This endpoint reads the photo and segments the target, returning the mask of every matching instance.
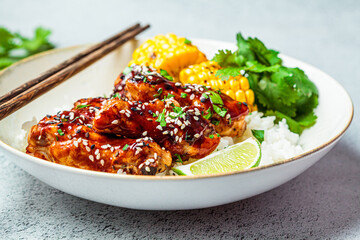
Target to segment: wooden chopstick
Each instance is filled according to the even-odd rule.
[[[91,47],[83,51],[71,58],[50,69],[38,77],[23,84],[11,91],[0,97],[0,104],[1,104],[10,99],[14,97],[20,93],[26,90],[42,81],[54,74],[58,72],[68,66],[69,66],[80,59],[88,55],[98,49],[104,46],[117,39],[126,33],[140,27],[140,24],[136,23],[138,24],[136,24],[117,34],[109,38],[104,41],[94,45]]]
[[[0,103],[0,120],[1,120],[30,102],[66,80],[73,76],[93,63],[106,55],[118,47],[134,37],[145,30],[151,26],[147,25],[142,27],[136,27],[129,31],[124,31],[125,33],[121,35],[121,37],[116,38],[112,37],[113,40],[105,44],[101,44],[101,46],[78,59],[67,66],[56,72],[55,72],[41,81],[33,85],[29,89],[24,89],[16,95],[11,98]],[[54,69],[59,68],[58,67],[52,68]],[[45,73],[46,75],[50,70]]]

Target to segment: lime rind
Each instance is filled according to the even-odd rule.
[[[198,175],[220,173],[235,171],[239,171],[259,166],[261,159],[261,147],[259,142],[255,138],[251,137],[244,141],[233,145],[225,149],[212,154],[204,158],[194,162],[190,164],[183,165],[175,167],[172,170],[179,175]],[[254,145],[250,147],[255,147],[256,153],[254,160],[245,167],[242,161],[246,161],[246,159],[243,159],[244,155],[246,156],[246,152],[239,150],[241,154],[234,158],[234,154],[232,152],[239,148],[246,148],[246,145]],[[198,173],[193,174],[194,171]],[[205,161],[205,163],[200,163]]]

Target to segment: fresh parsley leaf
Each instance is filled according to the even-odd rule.
[[[159,122],[161,127],[165,127],[166,126],[165,115],[165,109],[163,109],[163,112],[159,114],[158,119],[157,117],[156,122]]]
[[[209,135],[209,138],[212,139],[214,138],[214,135]]]
[[[213,105],[213,108],[216,113],[222,117],[225,117],[227,110],[223,108],[222,110],[220,107],[219,107],[215,105]]]
[[[213,91],[209,91],[210,95],[209,96],[212,103],[213,104],[223,105],[223,103],[222,99],[219,94]]]
[[[264,130],[258,130],[252,129],[251,131],[253,135],[260,143],[261,144],[264,140]]]
[[[208,119],[210,119],[212,117],[212,113],[211,109],[208,109],[208,113],[207,114],[203,116],[203,118]]]
[[[79,109],[84,108],[91,106],[92,105],[77,105],[75,109]]]
[[[162,76],[170,81],[173,81],[173,77],[169,75],[169,73],[165,70],[161,69],[160,71],[160,75],[162,75]]]
[[[187,96],[187,94],[182,92],[181,94],[181,98],[186,98]]]

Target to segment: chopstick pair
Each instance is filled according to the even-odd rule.
[[[121,32],[83,51],[71,58],[50,69],[36,78],[29,81],[0,97],[0,120],[8,116],[30,102],[58,85],[81,71],[109,53],[148,28],[150,27],[150,25],[140,26],[140,24],[136,24]]]

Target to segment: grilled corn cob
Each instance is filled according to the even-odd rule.
[[[158,35],[153,38],[146,41],[140,47],[135,50],[133,54],[133,58],[130,62],[129,65],[135,64],[139,65],[143,65],[152,67],[158,70],[162,69],[167,71],[171,76],[177,79],[180,71],[184,68],[190,66],[188,65],[196,64],[207,61],[206,56],[195,46],[190,43],[192,42],[183,37],[178,37],[174,34],[168,34],[164,35]]]
[[[221,67],[215,62],[211,61],[207,61],[202,63],[190,66],[182,70],[179,75],[179,80],[184,84],[188,83],[193,84],[197,84],[209,86],[217,91],[219,89],[223,93],[238,101],[247,103],[251,112],[257,110],[257,108],[254,104],[254,92],[249,87],[249,82],[247,78],[241,75],[234,77],[230,77],[228,80],[224,81],[219,78],[215,76],[216,71]]]

